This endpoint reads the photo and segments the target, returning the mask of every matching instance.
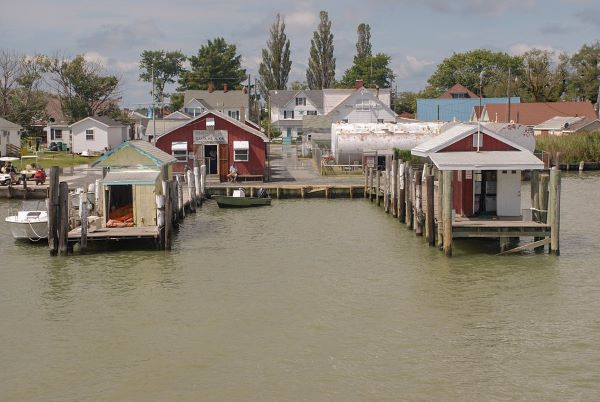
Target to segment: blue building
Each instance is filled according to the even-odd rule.
[[[464,122],[469,121],[474,107],[479,106],[480,102],[479,98],[437,98],[435,99],[417,99],[417,108],[416,119],[422,121],[451,121],[455,120]],[[488,104],[509,103],[508,97],[500,98],[482,98],[480,103],[484,106]],[[510,97],[510,103],[520,103],[520,97]]]

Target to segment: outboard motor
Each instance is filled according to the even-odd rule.
[[[257,197],[262,198],[268,198],[269,195],[268,194],[266,190],[262,188],[260,188],[257,192]]]

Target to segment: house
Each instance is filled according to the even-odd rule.
[[[207,167],[207,176],[219,177],[221,181],[225,181],[231,164],[235,164],[239,177],[263,179],[266,172],[267,148],[268,138],[261,132],[235,119],[217,111],[208,111],[167,132],[157,139],[156,146],[165,152],[177,158],[177,162],[174,167],[174,172],[183,172],[186,165],[191,167],[194,156],[204,161]]]
[[[474,93],[467,88],[462,85],[457,83],[437,98],[440,99],[477,99],[480,97]]]
[[[144,137],[147,141],[152,142],[154,137],[158,138],[168,132],[175,128],[185,124],[190,121],[193,117],[188,117],[187,119],[179,118],[169,119],[165,118],[161,119],[149,120],[145,129],[145,133]]]
[[[388,151],[396,148],[404,150],[409,150],[419,144],[440,134],[446,125],[450,125],[454,123],[428,122],[418,122],[390,123],[333,123],[331,130],[331,151],[338,163],[343,164],[353,164],[362,160],[365,152]]]
[[[523,125],[492,123],[483,124],[461,123],[450,128],[438,136],[418,145],[411,150],[412,155],[426,158],[441,171],[453,171],[453,210],[457,216],[481,216],[520,217],[522,213],[521,206],[521,171],[543,169],[543,162],[534,155],[535,141],[532,129]]]
[[[587,117],[560,117],[556,116],[533,127],[534,133],[536,135],[557,135],[572,134],[580,132],[591,132],[600,130],[600,120]]]
[[[102,153],[116,147],[128,139],[129,131],[129,127],[106,116],[94,116],[92,117],[87,117],[70,125],[72,136],[72,152],[79,154],[83,152]]]
[[[162,151],[146,141],[135,140],[122,143],[99,158],[93,165],[104,168],[108,171],[101,181],[102,188],[99,209],[103,218],[103,227],[111,221],[139,227],[157,227],[157,216],[156,195],[163,195],[162,181],[172,179],[173,164],[177,161],[173,156]]]
[[[65,123],[51,123],[42,130],[46,133],[46,143],[49,147],[51,143],[57,144],[59,149],[64,150],[70,150],[72,146],[72,136],[71,129],[69,125]]]
[[[162,117],[166,120],[188,120],[193,116],[191,116],[184,112],[180,111],[176,111]]]
[[[211,82],[206,90],[188,90],[184,92],[184,105],[183,112],[193,117],[198,116],[209,110],[214,110],[240,121],[249,120],[249,95],[247,90],[229,90],[227,84],[224,84],[223,90],[215,90]]]
[[[341,121],[352,123],[358,123],[394,122],[397,115],[390,109],[391,95],[389,89],[368,89],[363,87],[362,81],[358,80],[354,89],[295,90],[275,90],[269,92],[270,116],[272,125],[282,132],[283,140],[289,142],[305,133],[303,126],[303,119],[318,116],[327,116],[331,122]]]
[[[19,125],[11,122],[5,119],[0,117],[0,156],[12,156],[16,157],[20,154],[21,142],[20,132],[23,128]]]
[[[508,104],[486,104],[481,114],[481,122],[487,122],[509,123],[513,122],[533,127],[556,116],[569,117],[576,117],[583,116],[593,119],[597,118],[596,112],[591,102],[588,101],[584,102],[549,102],[527,103],[511,104],[510,113],[509,112]]]

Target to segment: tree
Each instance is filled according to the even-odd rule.
[[[183,70],[183,63],[187,57],[180,51],[172,51],[158,50],[154,51],[148,50],[144,50],[141,55],[141,59],[139,65],[141,71],[139,76],[140,80],[151,83],[154,81],[154,93],[156,102],[162,103],[168,95],[165,91],[165,85],[175,83],[175,79]]]
[[[592,102],[598,102],[598,97],[600,69],[600,40],[588,45],[583,45],[579,51],[571,56],[569,63],[570,68],[567,87],[572,98],[589,100]]]
[[[393,71],[389,66],[391,61],[391,57],[383,53],[376,53],[378,54],[368,56],[364,59],[359,59],[355,57],[353,66],[345,72],[339,86],[343,88],[354,88],[356,80],[362,80],[367,87],[390,88],[394,76]]]
[[[294,80],[290,85],[290,89],[293,90],[303,90],[308,89],[308,85],[307,85],[306,81],[300,82],[302,81]]]
[[[528,98],[536,102],[558,101],[563,91],[563,83],[565,78],[560,68],[554,67],[552,62],[553,52],[545,50],[533,49],[522,55],[523,61],[522,86]]]
[[[498,80],[498,75],[504,74],[511,68],[513,74],[519,75],[522,69],[522,59],[518,56],[511,56],[502,52],[494,52],[484,49],[479,49],[462,53],[455,53],[450,57],[445,59],[437,66],[437,70],[427,79],[432,91],[441,93],[447,90],[455,84],[459,83],[478,94],[479,92],[480,73],[484,71],[484,85],[488,82],[493,82]],[[483,96],[487,96],[486,87],[484,87]]]
[[[179,91],[198,89],[207,89],[210,82],[222,89],[225,83],[231,89],[238,87],[246,78],[246,70],[241,68],[241,55],[236,54],[236,46],[232,44],[227,44],[223,37],[218,37],[212,40],[208,40],[206,45],[202,45],[196,56],[189,57],[190,65],[190,70],[184,70],[181,75],[179,82],[180,86]]]
[[[356,57],[360,59],[365,59],[372,55],[371,49],[371,45],[370,38],[371,40],[370,28],[370,24],[360,23],[357,29],[358,38],[356,46],[357,52]]]
[[[331,31],[331,22],[326,11],[320,11],[320,22],[317,31],[314,31],[313,38],[311,42],[310,54],[306,74],[308,87],[311,89],[321,89],[333,87],[335,80],[335,66],[336,60],[334,57],[333,35]]]
[[[181,93],[176,92],[176,93],[171,94],[170,99],[171,107],[173,111],[176,111],[181,109],[184,105],[184,95]]]
[[[116,76],[105,75],[102,66],[86,61],[83,55],[79,55],[70,60],[58,57],[49,62],[49,69],[54,86],[60,100],[63,112],[71,123],[86,117],[96,115],[109,108],[117,102],[119,80]]]
[[[416,112],[416,100],[419,94],[412,92],[400,92],[396,98],[394,104],[394,108],[396,113],[400,114],[404,112],[415,114]]]
[[[286,88],[287,83],[292,63],[290,59],[290,42],[285,33],[285,23],[278,13],[275,20],[270,29],[270,37],[267,43],[267,48],[262,50],[262,61],[259,66],[260,86],[260,90],[264,98],[266,98],[269,90],[282,90]]]

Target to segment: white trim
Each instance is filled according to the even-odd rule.
[[[233,141],[233,149],[236,150],[248,150],[249,148],[249,141]]]

